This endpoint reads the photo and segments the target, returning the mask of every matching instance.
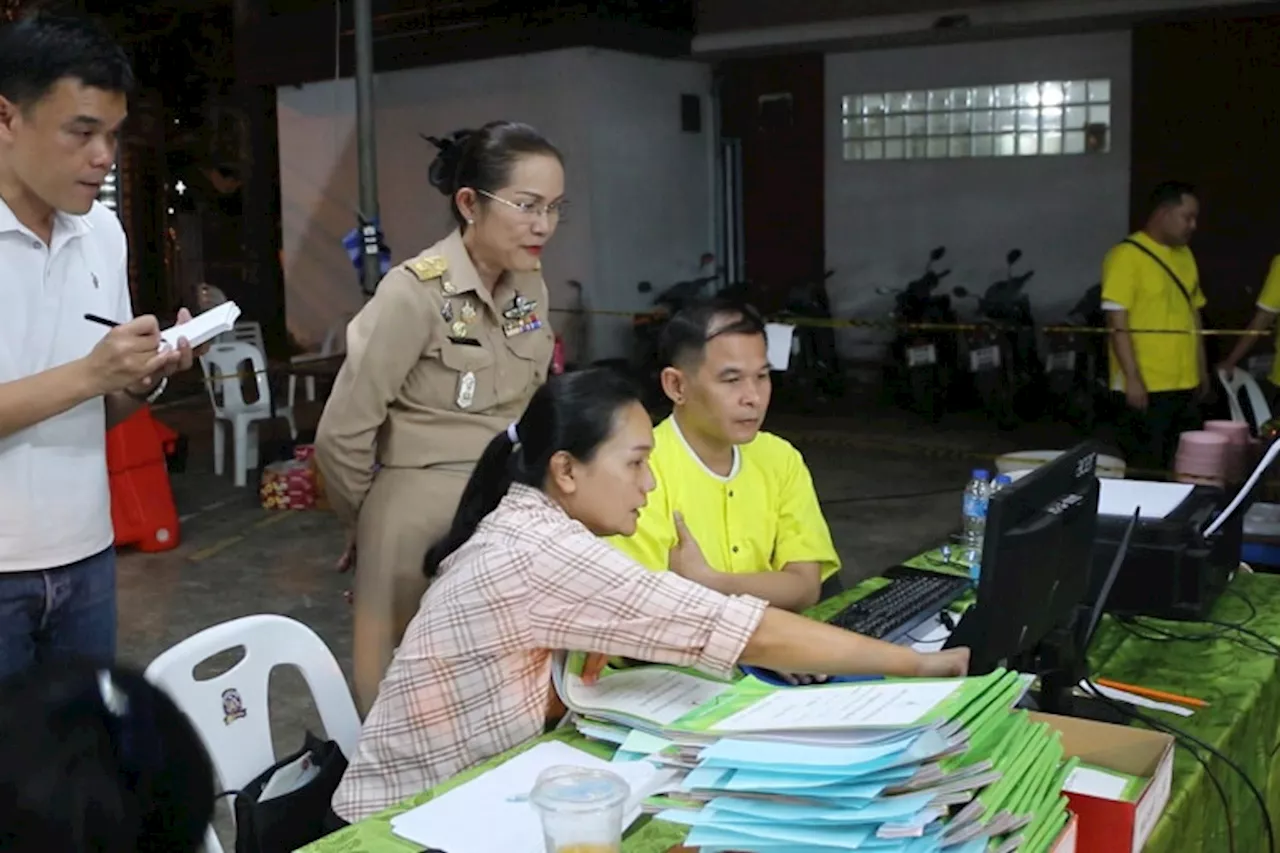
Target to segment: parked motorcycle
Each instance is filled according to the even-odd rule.
[[[1029,299],[1023,288],[1034,275],[1034,269],[1015,275],[1013,267],[1022,256],[1021,250],[1015,248],[1006,255],[1007,272],[1005,277],[993,283],[978,300],[978,328],[965,334],[969,370],[983,407],[1002,429],[1014,428],[1020,417],[1028,419],[1042,411],[1043,389],[1040,385],[1044,372]],[[965,288],[957,286],[952,293],[961,298],[971,296]]]
[[[890,357],[886,367],[886,384],[907,407],[934,421],[938,421],[946,410],[957,362],[957,337],[953,331],[909,328],[900,328],[890,348]],[[902,289],[878,288],[880,295],[895,295],[894,321],[906,327],[924,324],[954,325],[958,319],[949,295],[934,293],[951,270],[936,271],[933,266],[945,256],[947,248],[940,246],[931,251],[923,274]]]
[[[1048,391],[1052,408],[1056,414],[1086,434],[1091,434],[1096,424],[1107,389],[1106,381],[1108,337],[1095,332],[1072,332],[1056,331],[1049,335],[1045,367]],[[1105,313],[1102,308],[1101,284],[1090,287],[1067,315],[1063,326],[1084,329],[1105,328]]]
[[[608,366],[626,373],[639,384],[647,407],[658,411],[665,407],[666,399],[660,386],[661,363],[659,348],[662,330],[671,316],[687,305],[713,294],[721,295],[730,288],[714,289],[714,284],[720,281],[720,270],[713,273],[696,278],[677,282],[664,289],[651,299],[651,307],[632,316],[632,339],[630,353],[625,357],[593,361],[593,366]],[[646,295],[653,293],[652,282],[643,281],[637,284],[637,292]]]
[[[796,322],[792,343],[790,362],[782,382],[797,392],[801,399],[810,402],[823,402],[828,398],[841,396],[845,388],[837,351],[835,329],[829,326],[803,324],[803,320],[830,320],[832,316],[829,298],[825,284],[834,274],[835,270],[826,270],[821,277],[800,282],[789,288],[786,301],[778,317],[780,323]]]

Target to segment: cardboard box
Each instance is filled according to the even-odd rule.
[[[1167,734],[1131,727],[1038,713],[1031,713],[1035,720],[1047,722],[1061,733],[1065,754],[1093,766],[1145,780],[1133,801],[1068,792],[1071,809],[1079,819],[1077,846],[1088,853],[1139,853],[1150,837],[1169,800],[1173,768],[1174,738]]]

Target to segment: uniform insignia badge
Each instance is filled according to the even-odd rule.
[[[420,281],[428,281],[441,278],[448,268],[448,264],[445,258],[441,256],[429,256],[424,258],[419,258],[408,263],[408,267]]]
[[[476,387],[476,378],[474,372],[468,371],[460,375],[458,382],[457,394],[456,401],[459,408],[466,409],[473,404]]]
[[[511,307],[504,310],[503,315],[506,320],[502,327],[505,335],[511,337],[538,329],[542,327],[542,323],[534,313],[537,307],[537,302],[517,294],[513,300]]]

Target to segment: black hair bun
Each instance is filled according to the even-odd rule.
[[[429,182],[445,196],[451,196],[458,190],[457,177],[466,143],[475,132],[465,129],[456,131],[444,138],[422,135],[422,138],[431,143],[438,149],[438,153],[429,168]]]

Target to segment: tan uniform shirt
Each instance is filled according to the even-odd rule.
[[[553,348],[553,334],[547,319],[548,293],[540,272],[506,274],[491,293],[483,286],[462,241],[460,230],[387,274],[374,296],[347,327],[347,354],[317,429],[316,452],[332,506],[346,525],[353,525],[373,479],[375,462],[387,467],[420,468],[443,464],[474,464],[492,437],[521,415],[533,393],[546,379]]]

